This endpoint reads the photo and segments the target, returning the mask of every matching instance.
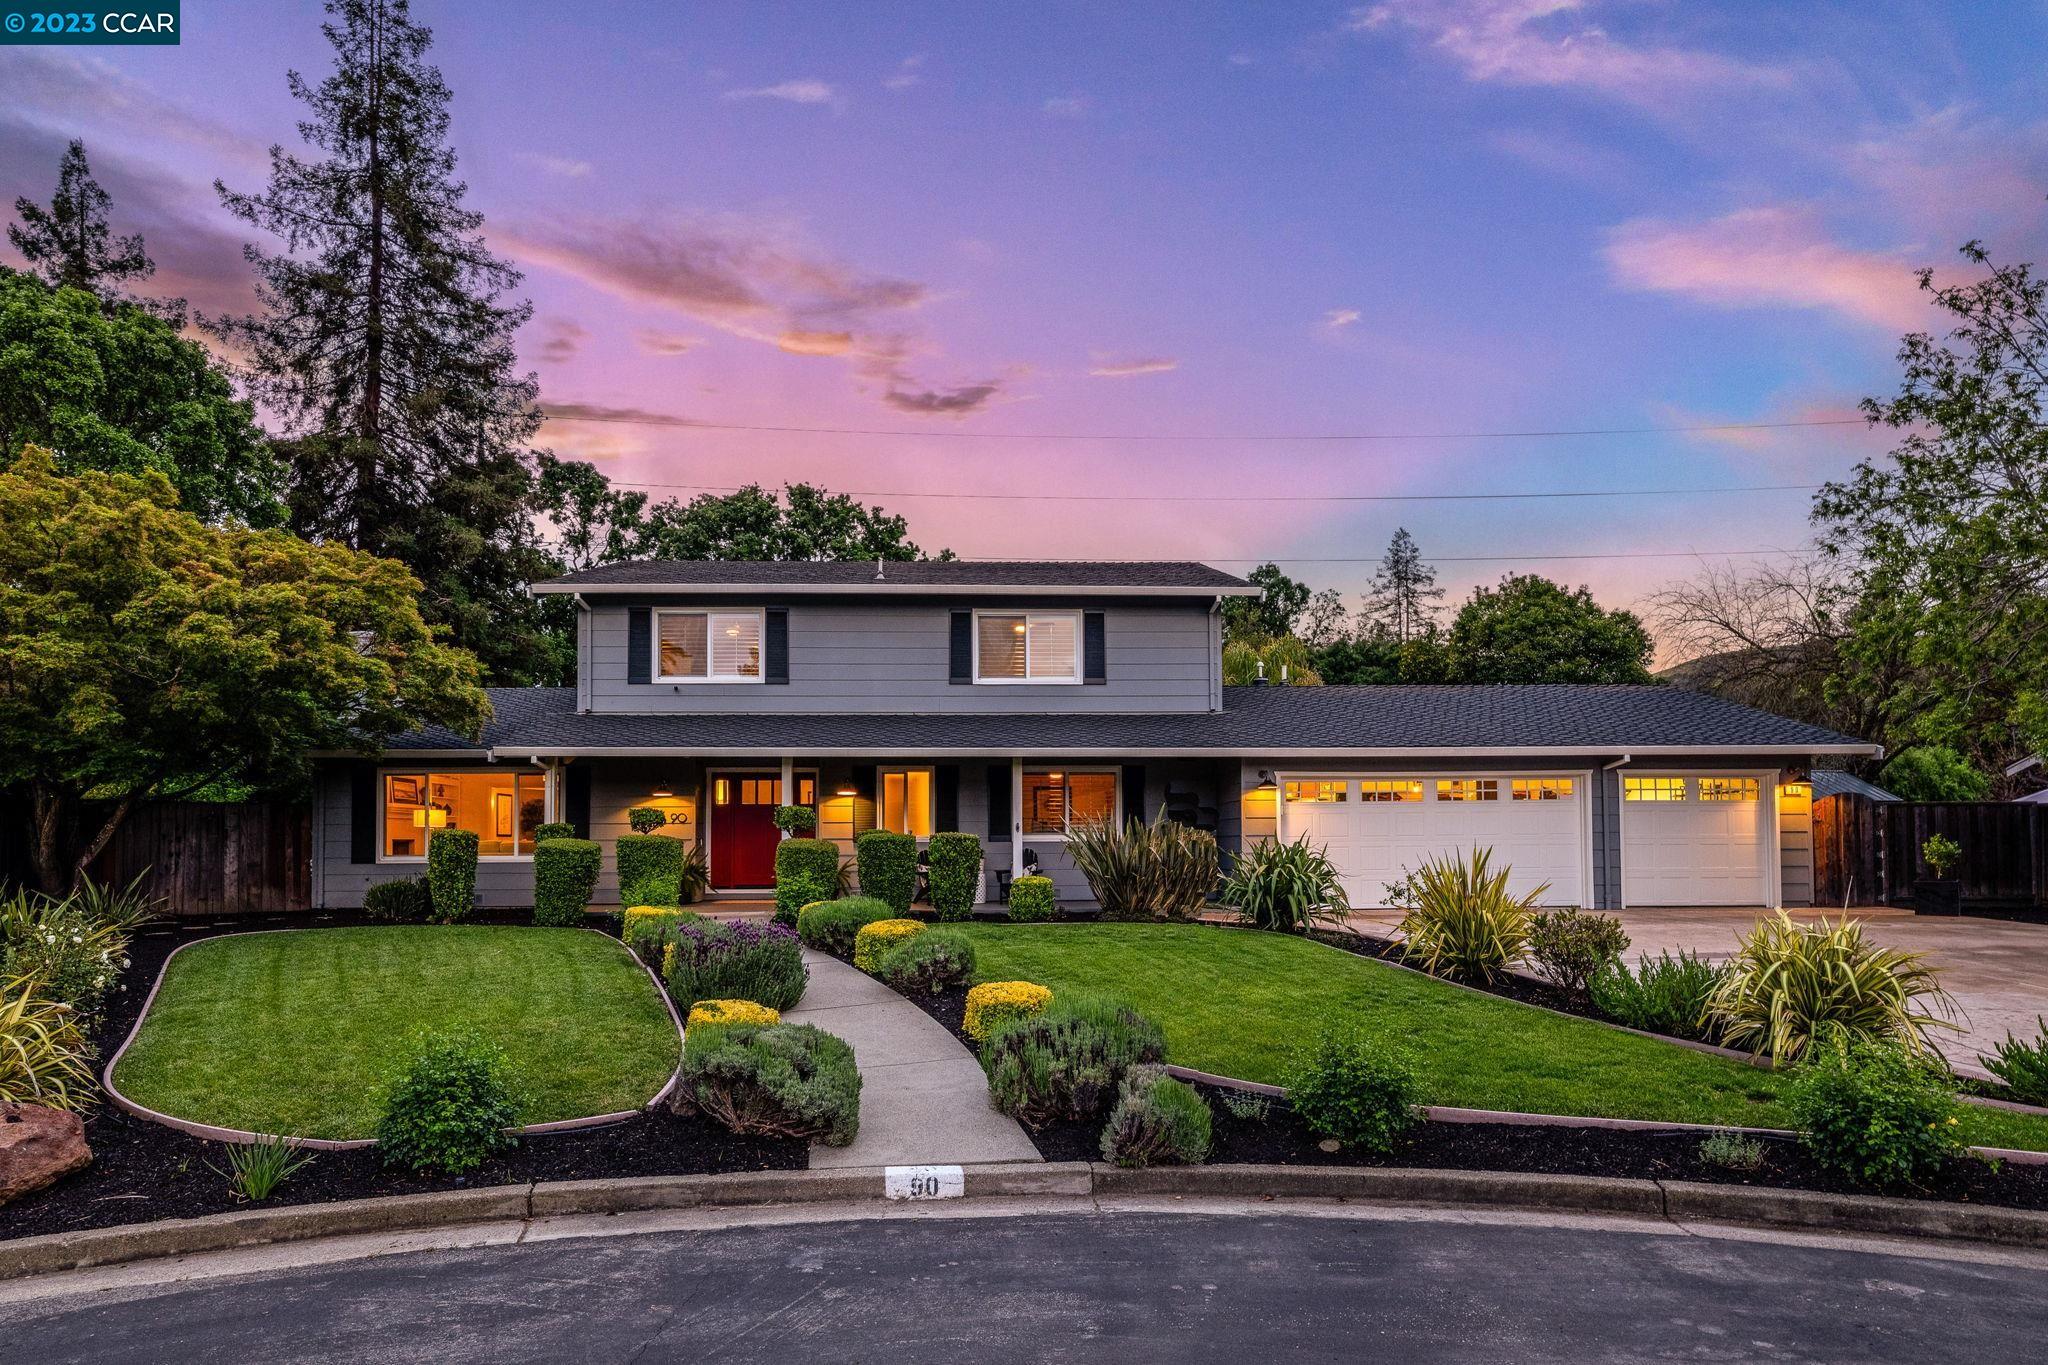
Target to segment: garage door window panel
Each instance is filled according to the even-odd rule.
[[[1568,778],[1512,779],[1511,784],[1511,796],[1514,801],[1567,801],[1575,798],[1575,780]]]
[[[1624,780],[1624,799],[1631,802],[1684,802],[1687,798],[1686,779],[1682,777],[1629,777]]]
[[[1421,780],[1368,780],[1360,782],[1360,801],[1370,803],[1393,803],[1420,802],[1423,798],[1423,785]]]
[[[1489,802],[1498,800],[1499,784],[1496,779],[1449,779],[1436,782],[1437,800],[1453,802]]]
[[[1348,798],[1348,783],[1328,781],[1290,781],[1285,784],[1284,797],[1290,803],[1332,804],[1345,802]]]
[[[1760,784],[1758,779],[1745,777],[1709,777],[1699,779],[1699,800],[1703,802],[1753,802],[1760,799]]]

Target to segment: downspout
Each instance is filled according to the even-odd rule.
[[[1614,843],[1615,865],[1619,868],[1623,835],[1621,827],[1623,816],[1623,802],[1617,800],[1612,826]],[[1613,905],[1609,908],[1618,910],[1627,908],[1621,886],[1621,877],[1618,870],[1612,892]],[[1614,761],[1603,765],[1601,772],[1612,772],[1631,763],[1633,755],[1626,753]]]
[[[571,598],[576,610],[576,673],[575,677],[576,709],[579,714],[588,714],[591,708],[587,704],[586,677],[582,666],[588,645],[589,608],[581,592],[573,592]]]

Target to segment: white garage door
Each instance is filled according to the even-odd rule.
[[[1384,887],[1433,856],[1490,848],[1494,868],[1509,867],[1511,892],[1525,895],[1547,882],[1544,904],[1585,904],[1582,886],[1586,831],[1582,817],[1583,781],[1575,776],[1474,776],[1432,775],[1393,777],[1374,775],[1281,781],[1281,837],[1292,841],[1306,832],[1312,843],[1324,845],[1341,874],[1351,905],[1363,908],[1385,904]]]
[[[1760,777],[1640,774],[1623,777],[1622,838],[1623,891],[1627,906],[1760,905],[1767,904],[1767,856],[1776,844],[1767,825],[1768,794]]]

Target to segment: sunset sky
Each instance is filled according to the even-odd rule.
[[[1938,322],[1915,290],[1914,267],[1952,271],[1957,244],[1977,236],[2004,257],[2041,260],[2048,231],[2048,8],[2036,3],[1775,5],[1548,0],[1422,0],[1381,4],[526,4],[416,0],[454,97],[454,145],[493,244],[522,268],[536,312],[521,347],[555,413],[542,442],[655,493],[810,479],[905,513],[919,542],[973,556],[1201,557],[1237,571],[1270,556],[1316,587],[1359,588],[1396,525],[1409,526],[1455,596],[1508,570],[1538,569],[1626,605],[1698,560],[1569,556],[1797,549],[1807,536],[1805,490],[1390,504],[1364,496],[1814,485],[1885,444],[1857,425],[1555,437],[1527,433],[1825,421],[1895,386],[1898,334]],[[167,291],[214,312],[248,306],[245,229],[220,212],[210,182],[259,188],[268,144],[295,136],[285,68],[326,74],[318,4],[187,0],[181,47],[0,50],[0,193],[48,199],[63,138],[83,136],[124,230],[143,230]],[[909,495],[1065,494],[1067,502]]]

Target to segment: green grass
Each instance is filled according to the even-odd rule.
[[[116,1069],[115,1084],[133,1100],[174,1116],[217,1125],[304,1137],[355,1138],[373,1135],[385,1086],[419,1032],[466,1031],[503,1048],[524,1101],[522,1122],[544,1122],[637,1108],[655,1095],[678,1062],[680,1040],[655,987],[618,943],[585,931],[491,926],[393,926],[250,934],[203,941],[179,952],[137,1038]]]
[[[1792,1123],[1782,1103],[1784,1075],[1472,991],[1288,935],[1197,926],[972,924],[953,926],[973,936],[980,980],[1029,980],[1060,991],[1107,991],[1127,996],[1164,1028],[1170,1061],[1241,1079],[1283,1084],[1293,1055],[1329,1024],[1357,1022],[1378,1030],[1414,1061],[1428,1103],[1495,1110],[1784,1128]],[[1972,1107],[1966,1118],[1972,1143],[2048,1151],[2048,1119]]]

